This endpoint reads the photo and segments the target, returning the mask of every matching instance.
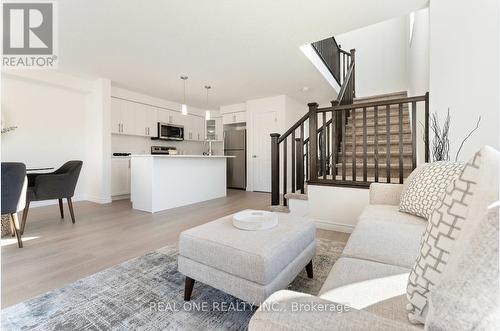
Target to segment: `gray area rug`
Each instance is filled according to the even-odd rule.
[[[192,300],[186,304],[183,299],[184,276],[177,271],[177,252],[175,246],[169,246],[109,268],[71,284],[2,310],[1,330],[246,330],[248,323],[256,308],[247,304],[236,298],[199,282],[195,283]],[[290,289],[311,294],[318,293],[331,268],[340,255],[344,247],[344,243],[318,239],[317,254],[313,260],[314,270],[314,279],[308,279],[304,269],[289,287]]]

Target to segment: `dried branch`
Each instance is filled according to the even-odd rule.
[[[473,130],[469,132],[469,133],[462,141],[458,150],[456,154],[455,161],[457,161],[460,153],[466,140],[479,128],[479,125],[481,121],[481,116],[479,116],[476,126]]]

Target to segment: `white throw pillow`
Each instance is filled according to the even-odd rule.
[[[411,214],[428,219],[437,202],[442,198],[448,185],[459,175],[463,168],[461,163],[445,161],[440,161],[422,165],[416,168],[408,178],[401,195],[399,211]]]
[[[477,219],[478,215],[484,215],[488,205],[498,199],[498,173],[499,153],[490,147],[484,147],[466,164],[461,173],[447,188],[444,195],[430,216],[429,222],[421,240],[420,253],[412,270],[409,275],[407,289],[409,320],[413,323],[424,323],[429,309],[428,299],[433,289],[440,281],[441,276],[453,254],[461,254],[454,245],[462,232],[472,232],[478,222]]]

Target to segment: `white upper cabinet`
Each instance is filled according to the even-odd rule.
[[[121,134],[135,134],[135,112],[134,107],[130,104],[132,103],[125,100],[115,98],[111,98],[111,132]]]
[[[219,141],[221,141],[224,139],[223,136],[223,118],[221,117],[217,117],[219,118],[215,118],[216,128],[216,135],[215,139]]]
[[[224,113],[222,116],[223,124],[246,123],[246,112],[242,111],[244,112]]]
[[[192,141],[205,141],[205,120],[202,116],[191,114],[183,115],[178,111],[164,109],[137,102],[111,97],[111,133],[149,137],[157,137],[157,123],[159,122],[184,126],[184,139]],[[222,139],[222,119],[219,117],[218,132],[218,140]]]
[[[157,114],[158,112],[156,108],[151,106],[137,103],[133,103],[135,108],[135,134],[142,136],[153,137],[157,135]]]
[[[157,118],[158,122],[167,123],[169,123],[171,119],[171,112],[167,110],[163,109],[159,109],[157,114]]]
[[[123,100],[114,98],[111,98],[111,132],[116,134],[121,133],[121,106],[122,108],[121,102],[123,102]]]

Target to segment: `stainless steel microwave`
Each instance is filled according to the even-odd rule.
[[[164,140],[175,140],[180,141],[184,140],[184,127],[181,125],[177,125],[159,122],[158,125],[158,138]]]

